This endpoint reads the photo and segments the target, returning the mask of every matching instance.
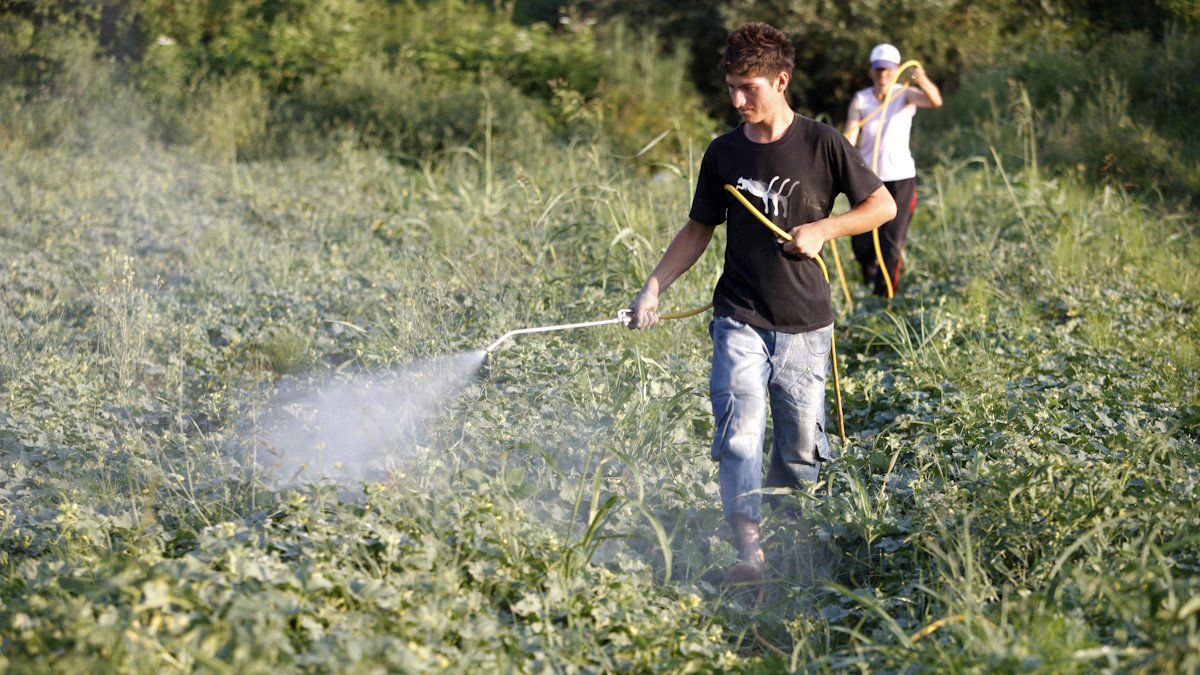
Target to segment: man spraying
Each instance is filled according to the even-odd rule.
[[[712,142],[703,156],[689,217],[631,304],[631,328],[645,329],[657,324],[659,296],[700,258],[721,223],[728,227],[724,269],[713,295],[711,398],[715,422],[711,454],[718,467],[724,515],[736,537],[740,557],[728,573],[730,583],[761,580],[767,565],[759,542],[764,435],[769,401],[774,439],[765,486],[793,488],[818,478],[819,464],[830,455],[825,429],[825,391],[834,322],[828,286],[816,258],[826,240],[869,231],[894,217],[897,206],[881,182],[839,131],[793,112],[785,94],[794,68],[794,49],[785,33],[765,23],[748,23],[730,33],[719,69],[724,73],[730,98],[743,123]],[[785,242],[760,223],[756,216],[725,190],[729,184],[793,239]],[[853,208],[840,216],[829,217],[838,194],[846,194]]]

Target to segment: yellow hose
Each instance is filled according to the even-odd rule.
[[[848,311],[853,312],[854,306],[851,294],[847,284],[845,274],[841,264],[835,237],[829,241],[831,250],[833,255],[833,259],[837,270],[841,287],[848,307]]]
[[[848,137],[852,131],[857,131],[868,121],[877,114],[878,114],[883,110],[882,106],[877,108],[867,115],[859,120],[854,126],[853,128],[847,130],[842,134]],[[906,83],[902,86],[902,90],[912,86],[908,83]]]
[[[677,312],[673,313],[663,314],[659,316],[660,320],[669,320],[687,318],[701,313],[713,307],[712,301],[702,306],[690,310]]]
[[[914,633],[910,637],[910,641],[915,642],[931,634],[949,623],[966,620],[964,616],[960,614],[942,618],[931,623]]]

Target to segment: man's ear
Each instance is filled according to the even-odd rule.
[[[790,80],[790,74],[782,70],[778,75],[776,81],[776,89],[781,92],[785,91]]]

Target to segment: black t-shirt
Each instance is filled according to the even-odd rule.
[[[817,262],[784,253],[775,234],[723,188],[727,184],[734,185],[749,202],[783,230],[828,217],[838,194],[843,192],[855,206],[883,185],[857,152],[836,129],[797,114],[782,139],[769,143],[756,143],[746,138],[742,125],[712,141],[705,152],[689,217],[696,222],[715,227],[729,219],[724,270],[714,292],[714,315],[731,317],[757,327],[789,333],[807,332],[834,322],[828,285]]]

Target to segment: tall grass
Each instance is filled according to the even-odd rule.
[[[1176,486],[1196,480],[1188,464],[1196,454],[1196,397],[1189,382],[1198,365],[1193,352],[1197,336],[1189,318],[1199,290],[1185,260],[1195,245],[1187,225],[1159,217],[1137,201],[1110,190],[1100,191],[983,161],[934,169],[906,260],[908,284],[899,305],[885,317],[852,315],[850,332],[872,357],[857,356],[846,364],[851,388],[867,378],[848,426],[862,430],[849,464],[879,482],[879,500],[895,509],[887,522],[894,534],[878,546],[848,524],[859,565],[849,570],[853,585],[883,588],[884,604],[856,599],[868,613],[887,612],[916,636],[924,625],[953,637],[925,638],[896,652],[886,633],[856,635],[863,649],[881,649],[881,658],[960,670],[967,663],[1086,671],[1105,666],[1187,669],[1188,620],[1174,612],[1149,629],[1142,604],[1195,593],[1195,582],[1169,574],[1151,551],[1163,546],[1174,551],[1196,531],[1193,518],[1169,533],[1138,514],[1149,500],[1173,520],[1183,513]],[[860,479],[847,473],[846,495],[861,495]],[[858,504],[853,511],[863,523],[878,512]],[[1124,574],[1137,574],[1143,584],[1131,589]],[[896,466],[884,462],[894,443]],[[890,373],[876,380],[879,366]]]

